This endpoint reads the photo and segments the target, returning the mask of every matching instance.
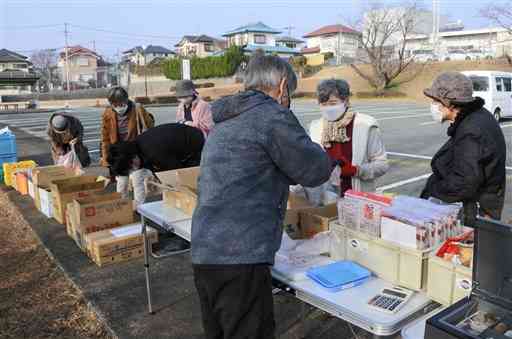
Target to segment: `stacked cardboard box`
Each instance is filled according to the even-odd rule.
[[[329,224],[337,218],[337,207],[335,203],[321,207],[311,207],[292,209],[287,210],[284,222],[285,230],[292,239],[307,239],[311,238],[318,233],[330,230]]]
[[[84,198],[90,196],[94,193],[103,191],[104,187],[104,183],[102,181],[98,181],[96,176],[79,176],[65,179],[56,180],[51,183],[51,187],[53,206],[53,216],[60,224],[66,224],[66,210],[67,204],[71,202],[76,198]]]
[[[163,197],[164,205],[178,209],[191,216],[197,204],[197,181],[199,174],[199,167],[189,168],[162,172],[158,172],[157,176],[162,183],[166,188],[163,193]]]
[[[32,170],[32,183],[34,187],[34,199],[36,207],[46,215],[52,218],[52,202],[50,186],[52,181],[76,176],[73,170],[71,170],[63,166],[47,166],[43,167],[37,167]],[[41,206],[41,196],[43,196],[43,206]]]
[[[115,228],[92,233],[86,234],[87,254],[99,267],[125,261],[143,256],[143,238],[141,232],[143,226],[139,223]],[[150,246],[158,241],[158,233],[153,229],[148,227],[146,230]]]
[[[132,201],[128,199],[122,199],[120,193],[111,193],[107,194],[97,194],[84,198],[77,198],[71,203],[67,204],[67,216],[68,220],[67,231],[81,249],[87,251],[86,235],[91,233],[126,225],[133,223],[133,212]]]

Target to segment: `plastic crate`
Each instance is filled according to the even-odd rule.
[[[13,187],[15,184],[15,176],[16,172],[23,171],[27,171],[36,167],[37,165],[34,161],[30,160],[25,161],[15,162],[9,163],[5,163],[3,164],[4,176],[4,181],[7,186],[9,186]]]
[[[16,138],[14,134],[10,132],[6,133],[0,134],[0,156],[5,155],[10,155],[15,154],[15,156],[17,152],[16,147]]]
[[[400,285],[418,291],[425,288],[427,281],[427,274],[428,262],[430,251],[416,250],[405,248],[393,243],[380,239],[371,237],[365,234],[343,226],[338,224],[332,224],[331,231],[340,238],[344,238],[346,242],[341,241],[340,246],[345,246],[336,250],[331,247],[331,255],[334,254],[334,257],[342,257],[343,253],[345,254],[345,259],[353,261],[367,268],[383,279],[395,284]]]
[[[451,262],[438,257],[433,253],[429,260],[427,294],[430,299],[447,306],[452,304],[470,294],[472,287],[472,273],[471,269],[461,265],[456,265]]]
[[[5,183],[5,179],[7,178],[7,174],[5,170],[5,165],[6,165],[10,163],[14,163],[17,161],[17,157],[16,154],[6,154],[4,155],[0,155],[0,160],[1,174],[1,178]],[[11,178],[7,179],[10,182]]]

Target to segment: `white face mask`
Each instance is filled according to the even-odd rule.
[[[328,121],[335,121],[342,117],[345,113],[347,109],[346,103],[342,103],[340,104],[328,106],[321,106],[320,109],[324,118]]]
[[[195,97],[185,97],[177,99],[184,105],[189,105],[193,102],[194,98]]]
[[[432,103],[430,108],[431,110],[431,114],[432,118],[435,122],[442,123],[443,121],[443,114],[439,106],[440,105],[436,103]]]
[[[114,109],[119,115],[123,116],[127,113],[128,107],[127,105],[123,105],[123,106],[114,107]]]

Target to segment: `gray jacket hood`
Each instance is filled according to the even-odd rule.
[[[245,112],[249,111],[258,106],[266,104],[274,100],[274,99],[262,92],[253,90],[242,92],[235,95],[225,97],[215,101],[212,105],[212,113],[213,121],[217,124],[236,117]]]

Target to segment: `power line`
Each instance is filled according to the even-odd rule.
[[[137,34],[126,32],[113,31],[104,29],[89,27],[78,25],[70,24],[70,26],[80,29],[113,34],[129,36],[130,37],[152,38],[157,39],[178,39],[181,37],[173,36],[157,35],[141,34]]]
[[[0,26],[0,29],[5,30],[23,30],[32,29],[60,27],[62,25],[60,24],[47,24],[45,25],[35,25],[15,26]]]

